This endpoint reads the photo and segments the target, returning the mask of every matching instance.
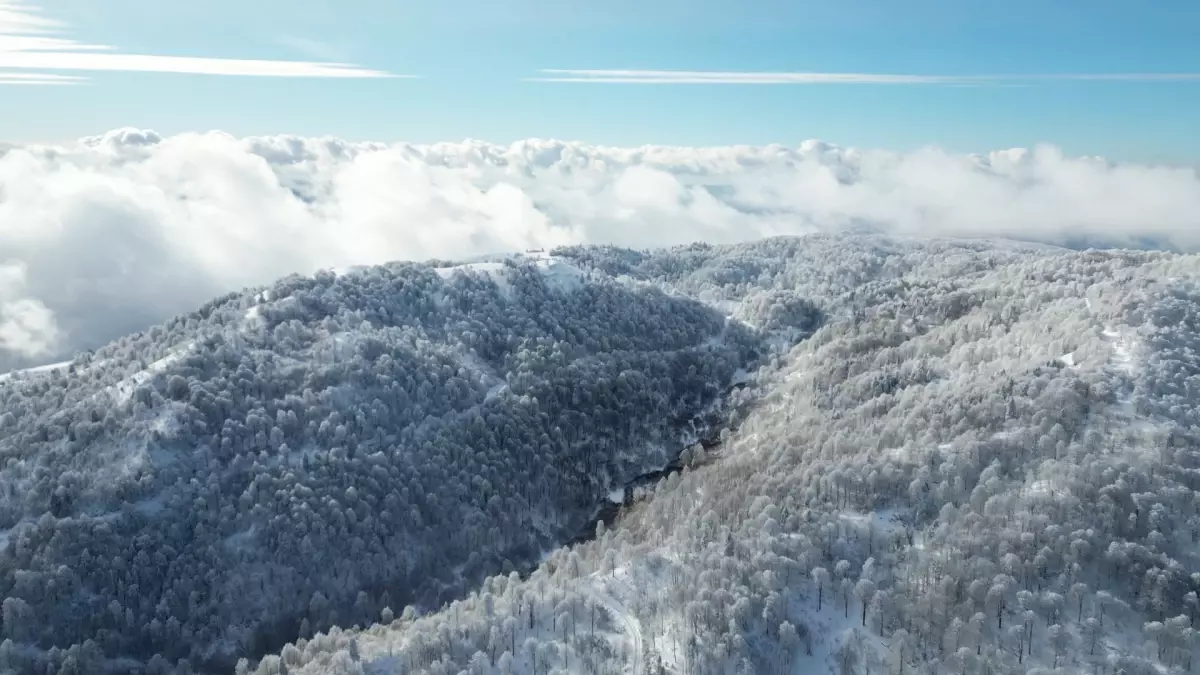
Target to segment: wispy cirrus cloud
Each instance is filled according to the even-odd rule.
[[[0,0],[0,85],[66,85],[79,83],[87,78],[77,75],[60,75],[59,71],[78,72],[112,71],[268,77],[365,78],[411,77],[349,64],[284,60],[240,59],[212,57],[192,57],[123,53],[108,45],[83,43],[66,36],[67,25],[45,15],[40,8],[30,3],[11,0]]]
[[[617,84],[781,84],[813,85],[822,84],[960,85],[996,85],[1009,86],[1051,80],[1151,82],[1171,82],[1200,81],[1200,73],[1115,73],[1081,74],[985,75],[939,75],[860,73],[705,71],[626,69],[541,69],[537,77],[528,77],[525,81],[542,82]]]
[[[52,74],[26,73],[8,73],[0,72],[0,85],[60,85],[75,84],[84,80],[80,77]]]
[[[697,71],[624,69],[618,70],[593,69],[586,70],[544,69],[539,71],[539,76],[526,79],[531,81],[548,82],[681,84],[816,84],[842,83],[863,84],[961,84],[974,82],[977,78],[957,76],[851,73]]]
[[[1047,80],[1106,81],[1147,82],[1200,82],[1200,73],[1095,73],[1093,74],[1054,74],[1025,76],[1031,80]]]

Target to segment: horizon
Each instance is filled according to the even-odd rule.
[[[483,253],[586,243],[654,249],[697,241],[720,245],[778,235],[869,230],[890,235],[947,236],[1200,252],[1200,50],[1189,28],[1200,22],[1200,5],[1182,0],[1137,6],[1122,0],[1065,3],[914,0],[901,7],[883,0],[758,0],[749,6],[725,0],[618,0],[599,6],[577,0],[553,4],[522,0],[501,7],[475,0],[336,3],[330,0],[165,5],[144,0],[0,0],[0,331],[0,351],[34,359],[69,345],[149,324],[231,291],[290,274],[399,260],[462,259]]]
[[[1037,249],[1046,248],[1070,252],[1093,250],[1117,252],[1128,251],[1142,251],[1184,254],[1168,247],[1156,247],[1149,241],[1147,247],[1122,245],[1116,242],[1099,241],[1055,244],[1031,239],[961,235],[955,236],[928,236],[861,231],[857,232],[814,232],[772,235],[748,240],[734,244],[724,244],[715,246],[733,246],[778,239],[794,239],[816,237],[827,237],[852,239],[871,238],[916,244],[932,242],[961,243],[1014,244]],[[402,258],[366,265],[354,265],[346,268],[322,267],[301,276],[307,276],[323,273],[332,273],[339,276],[351,274],[359,270],[396,263],[409,263],[424,264],[439,262],[468,267],[474,264],[492,262],[499,258],[529,262],[528,254],[537,252],[553,257],[554,249],[526,249],[497,251],[455,259],[426,258],[422,259]],[[56,353],[48,359],[5,367],[0,358],[0,385],[16,374],[60,370],[72,364],[79,355],[101,347],[108,341],[101,341],[94,344],[81,344],[69,351]],[[698,239],[692,242],[642,249],[625,246],[616,247],[626,250],[646,250],[653,254],[700,244],[712,245]],[[161,324],[170,318],[165,316],[139,327],[129,327],[129,333],[141,332]],[[242,293],[268,288],[281,279],[277,278],[252,287],[242,289]],[[575,246],[592,247],[610,246],[605,244],[572,244],[553,248],[567,248]],[[183,316],[194,314],[201,305],[180,310]],[[113,339],[125,336],[114,334]]]

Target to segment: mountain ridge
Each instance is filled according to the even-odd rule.
[[[569,247],[510,261],[408,263],[282,280],[271,289],[222,297],[192,314],[76,360],[73,369],[14,378],[0,388],[6,412],[17,389],[38,395],[20,432],[0,418],[0,504],[21,523],[8,531],[0,562],[8,642],[0,646],[0,667],[61,668],[69,649],[93,671],[316,673],[666,672],[723,675],[753,672],[1029,672],[1033,669],[1155,671],[1187,663],[1189,604],[1200,559],[1187,538],[1200,519],[1189,499],[1198,462],[1194,439],[1198,256],[1128,251],[1076,251],[1010,242],[817,235],[724,246],[699,244],[649,252],[603,247]],[[120,490],[104,482],[97,502],[126,504],[94,524],[121,563],[101,574],[66,576],[40,559],[74,560],[79,547],[99,540],[73,519],[85,477],[49,490],[13,461],[28,441],[95,449],[113,414],[84,406],[75,425],[46,424],[37,411],[123,397],[143,422],[165,409],[175,421],[144,441],[180,464],[175,501],[155,499],[155,477],[133,476]],[[140,625],[128,580],[161,567],[121,548],[121,542],[153,540],[143,523],[186,512],[193,535],[235,554],[227,564],[239,608],[166,588],[134,644],[113,633]],[[617,482],[669,459],[660,449],[688,443],[672,424],[716,402],[734,380],[747,386],[729,397],[750,404],[712,453],[687,450],[681,464],[586,541],[552,551],[531,571],[478,553],[482,543],[524,542],[525,561],[570,538]],[[395,508],[372,483],[399,485],[422,505],[388,541],[399,543],[355,567],[360,545],[337,528],[380,521]],[[71,590],[108,587],[119,607],[86,631],[65,619]],[[500,524],[468,536],[442,510],[486,495],[478,512]],[[85,639],[54,653],[35,629],[46,616]],[[237,490],[192,483],[194,468],[236,465],[203,476],[238,475]],[[275,551],[310,573],[279,579],[264,551]],[[514,456],[556,470],[506,481]],[[554,283],[541,259],[569,266],[570,284]],[[404,571],[375,585],[357,581],[374,569]],[[260,635],[244,630],[228,616],[259,616]],[[305,589],[265,601],[261,584]],[[297,428],[312,429],[316,453],[301,452]],[[54,603],[37,594],[42,582],[67,590]],[[386,397],[372,371],[405,385]],[[252,413],[259,399],[281,401],[275,415]],[[206,414],[246,428],[208,429]],[[496,463],[472,459],[494,442]],[[154,640],[168,630],[185,652]],[[379,451],[390,433],[405,451]],[[204,548],[184,557],[219,562]],[[269,345],[260,360],[234,358]],[[229,436],[229,460],[212,453]],[[113,367],[122,349],[138,354]]]

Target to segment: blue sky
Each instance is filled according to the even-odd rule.
[[[1049,142],[1072,154],[1099,154],[1129,160],[1200,164],[1200,43],[1200,4],[1192,0],[1009,0],[791,0],[506,0],[208,0],[203,3],[119,0],[0,0],[0,138],[14,142],[63,140],[128,125],[166,132],[219,129],[238,134],[290,133],[419,142],[473,138],[499,142],[549,137],[609,144],[757,144],[818,138],[839,144],[904,150],[931,144],[958,151],[976,151]],[[418,78],[240,76],[130,71],[163,68],[151,59],[102,61],[113,54],[346,63],[359,68]],[[968,79],[889,83],[730,84],[724,81],[763,72],[889,75]],[[659,76],[656,83],[627,83],[645,73],[616,75],[621,82],[539,82],[543,70],[700,71],[702,77]],[[38,50],[67,54],[47,69],[25,58]],[[245,66],[213,61],[166,68],[222,71]],[[1171,75],[1163,80],[1125,77],[1093,81],[1058,75]],[[13,40],[29,36],[70,41],[32,49]],[[73,80],[38,79],[38,87],[3,83],[48,76]],[[30,27],[30,15],[57,22]],[[251,64],[261,71],[294,66]],[[707,79],[708,83],[676,83],[681,79]]]

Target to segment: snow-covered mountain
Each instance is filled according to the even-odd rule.
[[[257,666],[261,673],[696,673],[1185,673],[1193,663],[1200,564],[1196,429],[1200,258],[1135,252],[1076,252],[1000,242],[910,241],[869,238],[806,238],[718,248],[699,246],[653,254],[582,248],[568,253],[580,266],[651,283],[749,315],[756,299],[784,290],[810,299],[827,317],[814,335],[752,374],[756,403],[735,431],[691,469],[667,478],[590,542],[558,550],[530,577],[493,577],[466,598],[427,616],[383,614],[383,623],[363,630],[335,630],[292,645]]]
[[[386,605],[436,606],[492,575],[524,566],[575,534],[614,489],[634,476],[666,464],[695,434],[693,419],[717,404],[734,376],[763,350],[757,334],[696,301],[582,272],[565,260],[542,255],[519,257],[490,267],[404,264],[286,279],[268,288],[221,298],[190,314],[75,359],[68,367],[13,374],[0,385],[0,597],[4,597],[4,627],[16,650],[4,657],[24,670],[56,648],[90,644],[85,671],[133,664],[188,662],[204,671],[230,671],[235,657],[257,655],[332,626],[370,623]]]
[[[5,632],[0,665],[20,671],[329,673],[734,675],[744,673],[1168,673],[1191,668],[1200,574],[1197,426],[1200,256],[1122,251],[1075,251],[1013,242],[813,236],[646,252],[600,247],[346,270],[218,299],[197,312],[77,359],[65,369],[15,375],[0,385],[0,511],[5,541],[0,558]],[[661,467],[682,447],[679,465],[584,537],[576,536],[614,491],[640,473]],[[697,415],[728,414],[726,430],[692,446]]]

